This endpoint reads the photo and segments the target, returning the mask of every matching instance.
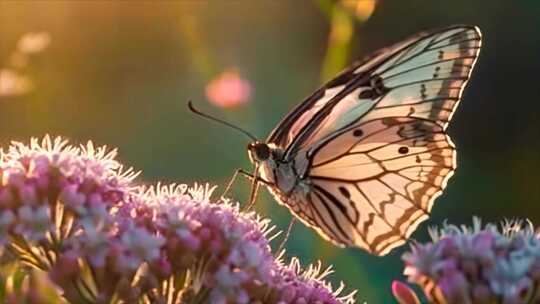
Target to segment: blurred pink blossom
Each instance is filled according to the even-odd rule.
[[[400,304],[420,304],[420,302],[417,296],[413,290],[408,286],[406,284],[399,281],[393,281],[392,284],[391,289],[392,287],[392,293],[396,299]]]
[[[209,101],[215,105],[224,108],[232,108],[249,102],[252,90],[251,84],[240,76],[239,72],[233,69],[222,73],[211,81],[206,87],[206,95]]]

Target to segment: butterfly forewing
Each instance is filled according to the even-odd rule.
[[[294,164],[296,173],[309,180],[311,190],[301,202],[296,199],[286,203],[295,214],[326,238],[338,244],[356,246],[375,254],[382,255],[404,243],[419,223],[427,219],[434,200],[444,188],[456,165],[453,145],[445,130],[458,104],[479,52],[482,37],[477,27],[456,26],[450,28],[421,34],[378,53],[366,62],[354,65],[329,82],[290,113],[271,134],[268,141],[285,150],[282,161]]]
[[[426,39],[425,45],[414,46],[407,56],[399,56],[375,69],[374,73],[380,76],[385,87],[389,89],[388,93],[383,96],[371,112],[365,115],[364,119],[371,119],[379,117],[406,116],[428,119],[436,122],[445,128],[450,120],[453,113],[461,97],[461,93],[469,77],[478,54],[481,42],[479,33],[476,28],[460,28],[436,35],[430,39]]]
[[[282,147],[288,147],[300,130],[308,124],[311,118],[329,101],[338,93],[343,90],[355,75],[359,75],[363,73],[368,74],[371,69],[392,57],[396,52],[416,43],[421,37],[430,35],[428,33],[420,33],[390,47],[378,51],[363,60],[356,62],[303,101],[285,117],[271,133],[267,141]]]
[[[291,120],[285,119],[271,134],[269,141],[287,148],[289,158],[303,148],[308,147],[341,129],[358,121],[368,114],[370,118],[396,116],[409,116],[429,119],[436,121],[445,127],[450,119],[461,96],[461,92],[469,77],[479,52],[482,37],[477,27],[465,26],[458,26],[443,30],[420,34],[394,46],[360,66],[353,66],[336,78],[340,81],[332,80],[300,106],[301,113],[292,112],[288,117],[296,117]],[[291,131],[286,134],[283,130]]]

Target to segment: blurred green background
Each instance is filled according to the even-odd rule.
[[[247,139],[230,130],[195,117],[186,110],[186,101],[191,98],[204,110],[231,121],[264,138],[287,111],[318,87],[321,82],[348,62],[423,30],[459,23],[479,25],[484,35],[484,44],[477,66],[449,131],[458,148],[458,170],[443,196],[436,201],[432,217],[413,236],[416,240],[427,241],[427,227],[447,220],[452,223],[470,223],[473,214],[487,221],[527,217],[540,226],[540,84],[540,5],[539,1],[465,0],[444,1],[421,0],[403,1],[378,1],[371,17],[368,3],[355,12],[354,5],[329,1],[213,1],[139,2],[34,2],[0,1],[0,69],[11,66],[10,59],[20,37],[28,32],[47,31],[51,40],[50,47],[33,56],[23,72],[33,81],[34,90],[20,96],[0,96],[0,142],[4,146],[11,140],[23,140],[48,133],[66,136],[78,143],[88,140],[119,148],[121,161],[143,171],[141,181],[152,183],[158,181],[208,181],[222,186],[237,167],[250,168],[245,149]],[[319,259],[335,267],[334,281],[344,280],[348,287],[358,289],[358,302],[391,303],[390,284],[393,279],[402,279],[401,256],[406,246],[384,257],[374,257],[355,249],[339,249],[323,241],[312,231],[297,224],[287,247],[289,254],[300,256],[304,264]],[[204,87],[222,72],[232,68],[251,84],[252,93],[249,103],[230,108],[220,108],[208,102]],[[282,228],[287,226],[290,214],[263,191],[256,208]],[[244,201],[249,191],[247,182],[237,182],[233,196]]]

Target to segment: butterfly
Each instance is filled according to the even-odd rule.
[[[456,151],[446,129],[460,101],[464,89],[473,69],[481,47],[481,33],[476,26],[458,25],[442,29],[421,33],[375,53],[362,62],[357,62],[324,85],[292,110],[271,133],[265,142],[255,140],[248,145],[248,155],[255,167],[255,179],[266,185],[277,201],[288,208],[301,222],[317,231],[323,238],[339,246],[359,247],[374,255],[384,255],[406,242],[419,224],[428,218],[435,199],[441,194],[456,167]]]

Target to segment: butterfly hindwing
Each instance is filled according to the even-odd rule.
[[[339,244],[361,247],[371,253],[381,255],[402,244],[415,229],[418,224],[427,218],[434,200],[441,192],[455,167],[455,151],[450,140],[444,133],[442,127],[430,121],[403,117],[405,118],[379,119],[363,123],[329,141],[314,154],[309,174],[313,187],[312,193],[309,199],[314,221],[326,237]]]

